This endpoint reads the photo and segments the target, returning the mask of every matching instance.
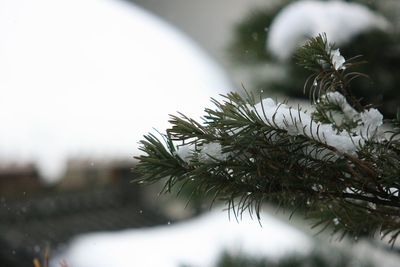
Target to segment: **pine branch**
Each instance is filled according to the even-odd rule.
[[[304,88],[304,93],[308,93],[314,104],[319,102],[316,100],[320,99],[322,94],[336,91],[340,92],[357,111],[365,110],[360,103],[354,96],[350,90],[349,85],[353,80],[361,77],[368,78],[367,75],[357,72],[348,72],[348,70],[366,62],[362,61],[358,61],[359,56],[346,60],[340,55],[339,49],[334,49],[334,44],[329,44],[325,34],[321,34],[311,39],[303,46],[299,49],[295,55],[295,58],[300,66],[302,66],[306,69],[310,70],[315,73],[309,77],[306,82]]]
[[[382,236],[390,234],[392,245],[400,232],[400,169],[399,122],[387,139],[381,132],[382,116],[376,109],[360,107],[352,98],[348,88],[349,81],[359,74],[346,72],[358,62],[344,61],[326,40],[325,36],[321,35],[309,41],[300,51],[298,57],[304,66],[317,72],[314,76],[319,91],[314,102],[316,111],[311,115],[301,109],[292,108],[269,99],[257,100],[251,93],[243,97],[236,93],[228,93],[222,101],[212,100],[214,108],[205,110],[204,122],[200,123],[182,114],[171,116],[171,127],[159,138],[152,134],[146,135],[140,146],[144,154],[138,157],[138,169],[143,174],[138,181],[149,183],[165,181],[164,192],[170,192],[171,188],[189,186],[194,192],[225,201],[236,217],[240,217],[245,210],[258,215],[263,202],[269,201],[285,207],[303,212],[320,227],[333,229],[333,233],[351,234],[355,236],[372,235],[379,231]]]

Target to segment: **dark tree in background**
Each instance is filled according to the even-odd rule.
[[[400,34],[395,24],[389,32],[377,29],[372,29],[358,34],[340,46],[341,54],[348,58],[354,55],[362,55],[369,64],[362,65],[358,70],[369,75],[371,79],[359,79],[353,82],[351,86],[355,96],[359,98],[363,104],[369,103],[378,106],[384,115],[391,117],[395,116],[400,98],[399,88],[400,84]],[[287,5],[297,1],[285,0],[263,10],[254,10],[240,23],[235,27],[235,38],[229,50],[234,61],[243,67],[258,65],[265,63],[277,64],[285,70],[285,79],[271,82],[262,78],[256,78],[255,84],[257,89],[261,88],[265,91],[273,91],[294,97],[304,97],[302,90],[304,81],[309,75],[304,69],[294,63],[294,59],[280,63],[266,48],[269,28],[275,18]],[[386,1],[353,0],[348,2],[353,2],[362,4],[387,18],[390,23],[395,23],[389,8],[383,9]]]

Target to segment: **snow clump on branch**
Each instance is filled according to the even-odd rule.
[[[177,146],[176,154],[184,161],[188,163],[193,156],[197,156],[198,160],[204,162],[219,161],[223,161],[227,159],[228,154],[222,152],[222,147],[220,143],[216,142],[212,142],[208,143],[204,143],[196,148],[195,144],[189,144],[181,145]]]
[[[354,121],[358,125],[352,130],[352,135],[357,135],[361,136],[365,139],[375,139],[380,136],[378,131],[380,126],[383,124],[383,116],[377,109],[371,108],[362,112],[358,112],[352,107],[348,103],[346,99],[343,95],[338,92],[329,92],[321,98],[337,105],[341,108],[342,113],[335,111],[329,111],[330,116],[334,119],[335,125],[340,127],[346,119]]]
[[[345,69],[345,68],[344,64],[346,60],[345,59],[340,53],[339,49],[335,49],[337,50],[332,50],[330,51],[331,59],[332,62],[334,67],[336,70],[340,70]]]
[[[359,123],[355,130],[351,132],[345,131],[336,132],[335,124],[324,124],[316,121],[308,114],[299,109],[292,108],[284,104],[276,103],[270,98],[265,99],[261,102],[254,106],[254,111],[258,113],[265,122],[270,125],[286,131],[290,136],[302,135],[326,144],[337,149],[340,152],[354,155],[358,149],[362,146],[369,137],[375,136],[382,123],[383,118],[379,111],[372,109],[359,113],[351,107],[340,93],[337,92],[327,93],[325,97],[337,102],[342,106],[344,113],[348,116],[354,117],[358,119]]]
[[[333,50],[330,45],[327,45],[326,49],[325,47],[326,52],[330,55],[330,61],[329,63],[324,60],[318,60],[318,62],[321,66],[322,68],[326,68],[330,66],[330,64],[332,64],[334,69],[338,71],[340,70],[344,70],[346,68],[344,64],[345,64],[346,60],[345,59],[340,53],[339,49],[335,49]]]

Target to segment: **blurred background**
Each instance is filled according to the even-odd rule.
[[[168,114],[182,113],[199,118],[211,98],[230,91],[243,92],[243,88],[255,93],[299,103],[308,103],[302,92],[307,73],[293,63],[292,54],[310,37],[326,31],[329,40],[337,45],[346,59],[361,54],[369,63],[358,69],[372,78],[353,82],[352,91],[366,103],[372,103],[388,118],[395,116],[400,100],[400,5],[397,0],[312,1],[278,0],[221,0],[217,1],[173,0],[0,0],[0,266],[33,266],[33,258],[43,260],[47,249],[51,251],[51,266],[59,266],[63,258],[70,267],[111,266],[386,266],[399,266],[399,255],[377,241],[360,240],[355,246],[352,240],[324,242],[328,237],[316,238],[301,218],[293,218],[289,226],[288,213],[278,213],[276,208],[266,202],[261,228],[257,221],[245,216],[240,223],[229,217],[218,202],[210,213],[210,200],[195,196],[188,204],[190,189],[180,195],[158,196],[162,184],[146,187],[131,183],[136,176],[134,156],[139,155],[138,142],[142,136],[154,128],[162,131],[168,127]]]

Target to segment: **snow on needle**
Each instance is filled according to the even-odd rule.
[[[340,53],[339,49],[335,49],[330,51],[331,63],[332,61],[333,67],[337,70],[344,70],[345,68],[344,64],[346,60],[345,59]]]

